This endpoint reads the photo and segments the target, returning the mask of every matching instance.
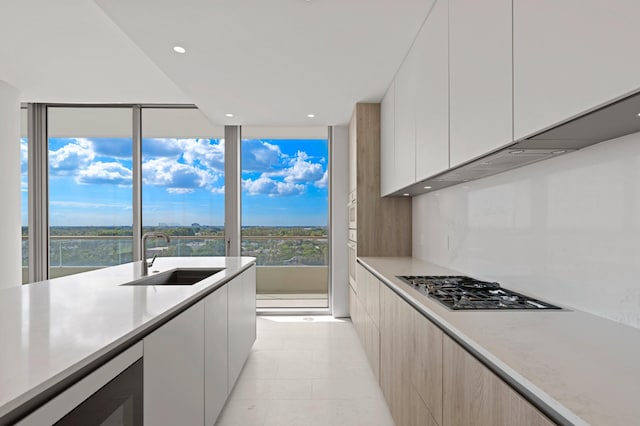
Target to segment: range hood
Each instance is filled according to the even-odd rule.
[[[414,196],[434,191],[458,184],[486,177],[578,150],[585,147],[640,131],[640,93],[636,93],[538,133],[451,169],[390,194],[392,196]]]

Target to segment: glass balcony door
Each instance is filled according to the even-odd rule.
[[[142,222],[143,232],[158,231],[168,234],[172,239],[168,245],[161,239],[149,241],[146,256],[225,256],[224,232],[225,205],[224,200],[225,177],[224,173],[225,153],[222,127],[213,127],[199,110],[191,108],[142,108]]]
[[[257,257],[257,308],[328,308],[328,139],[296,138],[244,138],[241,147],[242,189],[242,255]]]
[[[49,192],[49,232],[50,236],[49,253],[50,262],[49,269],[51,278],[132,261],[132,119],[131,108],[105,107],[48,107]]]

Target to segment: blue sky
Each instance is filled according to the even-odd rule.
[[[242,151],[242,204],[243,226],[326,226],[328,207],[327,174],[328,144],[326,140],[264,140],[243,140]],[[131,225],[132,171],[131,140],[124,138],[53,138],[49,140],[50,184],[50,226],[90,226]],[[193,223],[222,226],[224,222],[224,141],[213,139],[143,139],[143,221],[145,226],[154,226],[161,223],[173,225],[189,225]],[[26,158],[27,149],[26,141],[22,140],[22,196],[25,208],[27,193]],[[26,208],[23,209],[22,224],[27,225]]]

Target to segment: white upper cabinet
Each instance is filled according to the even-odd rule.
[[[450,0],[449,34],[450,64],[450,166],[455,166],[475,158],[512,142],[513,137],[512,78],[512,11],[511,0]],[[548,8],[541,7],[538,1],[522,0],[530,3],[529,9],[538,9],[536,13],[542,15],[548,13]],[[546,32],[547,28],[529,15],[527,19],[535,25],[538,32]],[[571,18],[564,22],[565,28],[572,28]]]
[[[416,40],[413,49],[416,53],[416,62],[417,74],[415,92],[416,96],[415,105],[415,174],[418,181],[446,170],[449,165],[449,131],[448,54],[448,0],[438,0],[433,7]]]
[[[395,180],[395,88],[395,84],[393,81],[381,103],[381,149],[380,153],[381,173],[381,196],[388,195],[396,189]]]
[[[640,57],[637,46],[640,35],[640,0],[619,0],[612,2],[597,0],[514,0],[514,122],[516,139],[526,136],[640,88]]]
[[[395,84],[395,181],[397,189],[410,185],[415,182],[415,109],[417,68],[416,63],[417,53],[412,47],[401,66],[396,77]]]

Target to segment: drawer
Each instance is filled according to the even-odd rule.
[[[355,229],[349,229],[348,239],[353,242],[357,242],[357,230]]]

